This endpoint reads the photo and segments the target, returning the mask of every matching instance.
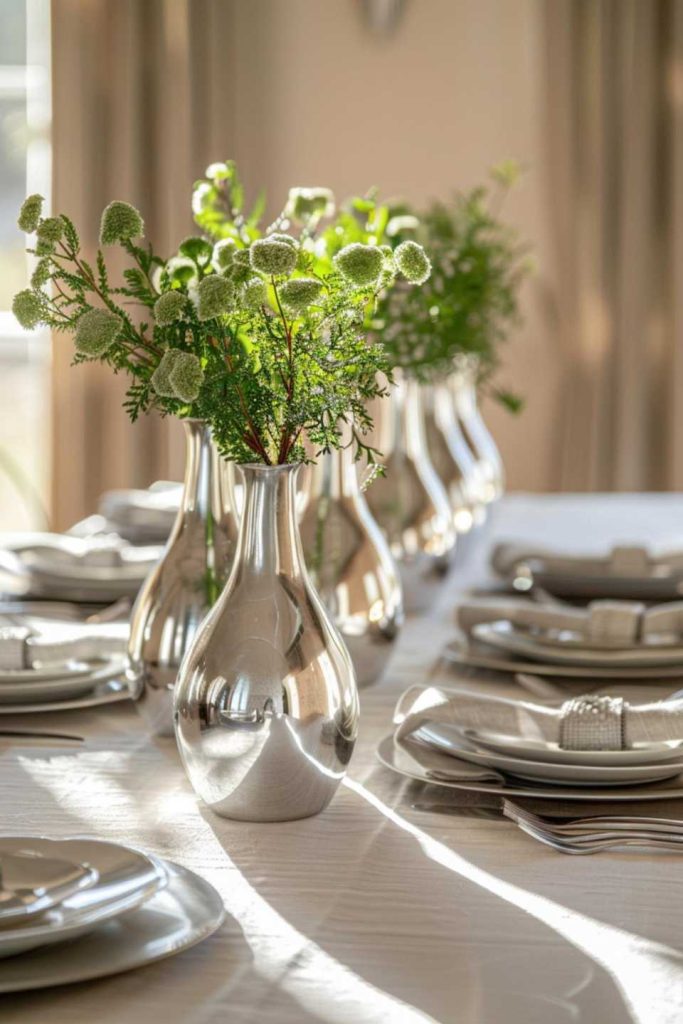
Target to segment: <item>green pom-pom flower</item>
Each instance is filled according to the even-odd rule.
[[[250,254],[248,249],[238,249],[234,254],[232,264],[230,269],[227,273],[232,281],[236,286],[244,284],[249,281],[253,274],[250,258]]]
[[[154,315],[157,325],[162,326],[167,326],[179,320],[183,319],[186,307],[186,298],[181,292],[173,290],[166,292],[159,296],[154,305]]]
[[[321,283],[315,279],[303,278],[286,281],[279,289],[279,294],[283,306],[296,313],[301,313],[315,301],[321,290]]]
[[[349,282],[360,287],[372,284],[376,282],[382,270],[383,264],[383,255],[379,247],[357,243],[353,243],[341,249],[334,258],[334,262],[341,273]]]
[[[277,241],[288,245],[295,249],[298,249],[299,244],[297,240],[289,234],[277,232],[274,232],[267,236],[267,241]]]
[[[105,353],[117,339],[123,323],[121,317],[107,309],[92,308],[82,314],[77,323],[75,334],[75,348],[80,354],[92,357],[97,357]]]
[[[229,311],[234,299],[234,287],[231,281],[220,275],[214,274],[202,279],[197,288],[197,303],[199,320],[204,321],[216,317]]]
[[[181,351],[177,349],[170,349],[164,353],[159,364],[151,377],[151,384],[156,394],[160,397],[175,398],[176,394],[170,382],[170,374],[174,367],[177,359],[181,355]]]
[[[47,258],[42,258],[37,263],[33,271],[30,281],[32,288],[38,289],[45,285],[50,278],[52,267],[50,260]]]
[[[319,187],[317,188],[294,188],[290,189],[287,203],[285,209],[286,214],[295,220],[306,222],[332,216],[335,210],[334,195],[330,189]]]
[[[197,268],[193,261],[184,257],[172,257],[167,262],[164,269],[171,283],[186,285],[197,278],[198,274]]]
[[[297,260],[297,253],[294,245],[278,240],[262,239],[254,242],[250,248],[250,260],[252,268],[265,274],[273,276],[287,275],[294,270]]]
[[[34,328],[41,322],[43,314],[43,304],[40,294],[26,288],[15,295],[12,304],[12,312],[21,326],[25,329],[29,330]]]
[[[38,194],[32,194],[26,198],[21,207],[17,223],[20,230],[29,233],[34,232],[36,229],[40,220],[44,198]]]
[[[63,223],[59,217],[50,217],[40,221],[37,227],[37,236],[40,240],[55,243],[61,239],[63,232]]]
[[[388,221],[386,229],[386,235],[391,238],[404,234],[415,233],[419,227],[419,222],[418,218],[410,214],[395,215]]]
[[[180,245],[178,251],[180,255],[200,264],[205,265],[211,259],[213,252],[213,248],[209,242],[202,238],[197,236],[192,236],[185,239]]]
[[[168,379],[176,397],[185,403],[191,403],[198,397],[203,379],[203,371],[199,358],[192,353],[181,351],[177,356],[170,371]]]
[[[217,273],[223,272],[230,269],[237,250],[236,243],[231,239],[223,239],[214,244],[211,263]]]
[[[140,213],[132,205],[122,201],[113,201],[103,211],[100,228],[100,244],[105,245],[110,245],[118,242],[122,242],[140,236],[144,233],[144,224]]]
[[[401,243],[394,251],[394,259],[399,270],[408,281],[415,284],[422,284],[429,278],[431,271],[431,264],[422,246],[410,239]]]
[[[267,290],[263,279],[259,277],[254,277],[247,281],[242,292],[242,299],[244,306],[250,309],[257,309],[266,303],[267,299]]]

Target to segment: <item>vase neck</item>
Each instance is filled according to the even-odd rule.
[[[205,521],[210,519],[219,524],[231,511],[232,506],[228,464],[218,453],[213,443],[210,426],[203,421],[193,419],[183,420],[186,439],[186,461],[184,483],[179,516],[183,519],[195,518]]]
[[[296,502],[296,483],[299,465],[270,466],[240,465],[239,470],[244,484],[244,497],[235,562],[245,571],[261,575],[299,576],[305,573],[304,560],[298,526]]]
[[[357,464],[354,456],[353,425],[339,420],[338,427],[341,444],[340,449],[333,449],[326,455],[322,456],[312,468],[310,492],[313,496],[324,496],[338,500],[343,497],[355,497],[359,492]]]

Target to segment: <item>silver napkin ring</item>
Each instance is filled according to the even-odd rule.
[[[559,744],[562,749],[573,750],[617,750],[625,748],[624,717],[625,703],[623,699],[604,696],[583,696],[566,701],[561,708]]]

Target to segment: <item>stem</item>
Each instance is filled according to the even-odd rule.
[[[235,380],[235,388],[243,414],[251,432],[251,437],[245,431],[244,441],[250,449],[254,451],[260,455],[266,465],[271,465],[271,461],[267,451],[262,442],[259,433],[254,424],[251,418],[245,398],[239,383]],[[225,360],[231,375],[235,376],[233,362],[226,345],[225,350]],[[215,339],[211,339],[212,344],[216,343]]]

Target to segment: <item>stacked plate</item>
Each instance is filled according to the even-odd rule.
[[[378,748],[379,760],[394,771],[421,782],[498,794],[584,800],[647,800],[683,795],[683,739],[641,739],[626,748],[613,750],[567,749],[542,734],[542,724],[552,721],[552,713],[529,704],[491,698],[478,698],[471,693],[414,687],[400,699],[395,715],[396,733],[385,738]],[[501,717],[515,727],[506,729],[482,723]],[[473,718],[483,724],[471,725]]]
[[[680,598],[683,594],[683,551],[655,552],[638,545],[617,545],[602,554],[576,553],[544,550],[511,542],[498,544],[492,554],[491,563],[494,570],[508,582],[513,589],[523,592],[538,588],[557,596],[576,599],[607,598],[654,601]]]
[[[618,600],[593,601],[584,609],[554,601],[543,603],[511,597],[462,603],[457,612],[457,621],[466,638],[466,647],[457,641],[448,648],[447,655],[455,661],[471,666],[510,672],[559,675],[578,678],[654,679],[676,677],[683,674],[683,602],[675,602],[647,607],[643,604]]]
[[[0,993],[60,984],[116,973],[180,952],[214,932],[224,920],[224,908],[218,892],[190,871],[125,846],[93,839],[52,840],[41,837],[0,837]]]
[[[131,694],[125,677],[128,624],[124,622],[108,623],[81,623],[16,611],[0,614],[0,715],[61,710],[98,705],[129,698]]]
[[[104,604],[126,597],[134,598],[143,582],[161,556],[160,546],[137,547],[113,534],[84,537],[44,533],[13,533],[0,535],[0,586],[6,594],[23,597]]]
[[[147,490],[135,489],[109,491],[102,495],[99,505],[99,514],[107,528],[136,544],[163,544],[167,540],[179,509],[182,492],[182,485],[174,482],[158,481]]]

